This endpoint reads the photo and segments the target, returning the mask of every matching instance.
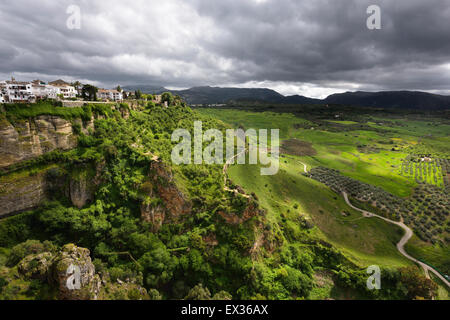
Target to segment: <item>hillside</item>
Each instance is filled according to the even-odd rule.
[[[444,96],[422,92],[406,91],[387,91],[383,92],[350,92],[339,94],[335,94],[328,97],[324,100],[325,103],[369,107],[403,109],[417,109],[425,111],[429,110],[448,109],[450,108],[450,96]]]
[[[298,95],[284,96],[274,90],[263,88],[226,88],[205,86],[192,88],[184,90],[170,90],[162,87],[154,86],[129,86],[124,88],[127,90],[135,90],[139,89],[145,93],[161,93],[165,91],[169,91],[180,96],[190,104],[225,104],[231,101],[255,101],[282,104],[312,105],[331,104],[362,107],[368,107],[392,109],[412,109],[425,111],[450,109],[450,96],[446,96],[416,91],[408,91],[356,92],[349,92],[337,94],[333,94],[324,99],[316,99]]]
[[[230,168],[230,174],[234,180],[243,186],[246,191],[255,193],[272,218],[284,220],[299,209],[302,214],[313,221],[329,241],[348,254],[355,263],[366,265],[371,262],[393,266],[400,260],[394,244],[397,233],[381,221],[367,221],[345,205],[342,191],[351,194],[352,202],[360,208],[397,220],[402,219],[414,232],[415,236],[406,246],[409,253],[435,267],[443,274],[448,274],[450,266],[448,243],[449,237],[448,197],[450,182],[448,178],[449,137],[450,123],[445,119],[422,114],[372,113],[361,113],[357,108],[340,110],[333,108],[311,106],[315,113],[308,109],[299,109],[294,116],[288,110],[282,113],[245,111],[246,110],[205,108],[198,111],[242,128],[279,128],[283,154],[278,175],[271,177],[260,177],[251,166],[235,166]],[[307,164],[309,175],[302,176],[304,163]],[[421,154],[426,154],[431,158],[426,162],[421,161]],[[364,223],[380,223],[367,229]],[[340,113],[340,120],[335,120],[335,113]],[[389,240],[383,244],[382,240]]]
[[[364,221],[359,222],[364,243],[369,243],[372,232],[381,237],[374,248],[376,255],[384,256],[382,267],[390,276],[383,284],[387,291],[371,291],[367,289],[365,267],[373,258],[371,250],[340,234],[332,234],[326,221],[335,216],[334,207],[345,208],[342,200],[334,201],[332,192],[316,182],[307,180],[296,172],[295,162],[289,162],[281,175],[259,181],[244,178],[258,168],[237,167],[243,170],[242,175],[233,167],[224,186],[223,165],[174,165],[171,161],[171,132],[180,126],[192,132],[194,120],[203,120],[203,131],[216,128],[224,132],[229,126],[220,121],[186,107],[176,101],[167,108],[141,103],[131,109],[124,105],[103,106],[102,110],[65,108],[43,105],[26,109],[27,117],[22,109],[8,108],[1,115],[10,135],[13,130],[25,138],[29,136],[18,127],[25,121],[28,127],[44,114],[68,120],[72,127],[70,133],[77,143],[69,150],[54,144],[50,150],[40,149],[38,153],[16,158],[14,164],[8,164],[0,176],[0,196],[24,203],[25,192],[17,191],[35,181],[40,185],[40,197],[32,205],[18,212],[5,207],[3,214],[15,214],[0,220],[0,298],[7,299],[288,299],[364,298],[368,299],[405,298],[419,296],[429,298],[433,293],[433,285],[389,246],[399,237],[395,229]],[[81,265],[83,284],[81,291],[67,292],[65,285],[68,276],[64,269],[73,261]],[[308,205],[297,206],[298,194],[316,190],[320,196],[311,195]],[[260,183],[270,184],[277,191],[269,203]],[[241,183],[250,192],[253,181],[258,184],[254,194],[243,195],[232,190],[243,190],[234,184]],[[408,281],[425,281],[420,291],[407,285]],[[317,215],[311,223],[304,215],[311,207]],[[325,199],[331,203],[318,206]],[[355,234],[360,232],[349,225]],[[276,201],[284,204],[277,208]]]

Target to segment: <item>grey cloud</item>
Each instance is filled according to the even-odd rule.
[[[305,1],[285,0],[270,1],[242,0],[217,1],[201,0],[134,1],[128,3],[116,0],[48,1],[19,0],[0,4],[0,74],[22,74],[70,77],[97,81],[106,85],[144,83],[183,87],[198,85],[240,84],[250,82],[306,83],[326,87],[341,87],[343,83],[353,84],[348,88],[377,90],[386,89],[405,89],[450,92],[450,2],[446,0],[396,0],[344,0],[340,1],[324,0]],[[366,8],[373,3],[382,8],[382,30],[373,31],[366,29]],[[66,8],[74,2],[82,8],[82,30],[70,30],[66,28]]]

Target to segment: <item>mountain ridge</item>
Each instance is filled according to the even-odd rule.
[[[153,86],[137,85],[124,87],[127,90],[140,90],[145,93],[154,93],[158,94],[167,91],[180,95],[184,99],[190,104],[194,105],[203,104],[225,104],[231,101],[250,100],[270,103],[291,104],[335,104],[363,107],[404,109],[439,110],[450,109],[450,96],[441,95],[419,91],[383,91],[373,92],[361,91],[338,93],[330,95],[324,99],[319,99],[298,95],[285,96],[272,89],[266,88],[248,88],[226,87],[198,86],[187,89],[179,90],[171,90],[163,87]]]

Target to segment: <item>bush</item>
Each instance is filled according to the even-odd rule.
[[[72,125],[72,129],[74,134],[79,135],[81,132],[81,125],[78,123],[73,123]]]
[[[8,256],[7,262],[7,266],[12,267],[19,263],[22,259],[31,254],[37,254],[45,252],[52,252],[56,251],[56,247],[52,243],[48,241],[41,242],[37,240],[29,240],[25,242],[15,246],[12,248]]]

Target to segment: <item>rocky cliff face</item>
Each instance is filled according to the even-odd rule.
[[[77,173],[63,171],[58,166],[51,166],[35,172],[25,172],[14,173],[6,176],[0,177],[0,217],[32,209],[37,207],[44,201],[54,197],[58,194],[68,197],[74,206],[81,208],[93,200],[96,189],[101,182],[101,175],[103,164],[99,163],[96,168],[86,167],[81,167],[73,168]]]
[[[94,130],[94,118],[84,124],[79,118],[69,121],[56,116],[43,115],[27,120],[19,120],[12,123],[5,119],[0,119],[0,169],[6,169],[10,166],[23,161],[32,159],[55,150],[69,150],[77,147],[77,130],[75,124],[85,135]],[[95,188],[98,183],[97,175],[92,183],[92,177],[82,176],[78,179],[68,175],[59,177],[59,181],[49,183],[47,175],[47,169],[41,169],[39,172],[12,174],[0,177],[0,217],[6,215],[34,208],[40,205],[42,201],[47,199],[47,193],[53,189],[63,190],[65,195],[69,197],[74,205],[80,209],[93,199]]]
[[[22,120],[18,121],[13,124],[5,120],[0,121],[0,168],[7,167],[18,162],[34,158],[57,149],[64,150],[68,150],[76,147],[77,139],[71,122],[56,116],[51,116],[44,115],[28,120]],[[91,121],[84,126],[86,127],[81,126],[83,131],[87,132],[88,128],[93,128],[93,121]],[[81,120],[74,120],[77,122],[81,125]]]
[[[42,201],[46,199],[46,170],[44,170],[31,176],[28,174],[14,174],[10,176],[0,178],[0,217],[6,215],[37,207]]]
[[[149,186],[147,191],[150,198],[157,198],[161,199],[161,202],[153,203],[143,203],[141,206],[141,215],[143,220],[153,224],[153,231],[159,230],[163,223],[175,220],[181,216],[190,213],[192,209],[192,205],[177,187],[171,170],[160,161],[157,160],[152,162],[150,169]]]
[[[73,205],[80,209],[90,202],[94,200],[95,191],[102,181],[102,174],[104,163],[97,163],[95,168],[95,172],[91,172],[88,168],[77,168],[78,173],[76,176],[74,175],[67,179],[69,182],[68,189],[65,189],[68,191],[68,195]]]
[[[266,212],[262,209],[258,208],[258,204],[252,199],[248,199],[247,205],[243,212],[239,215],[234,213],[229,213],[221,211],[217,213],[227,222],[227,223],[235,225],[241,224],[251,219],[256,216],[264,216]]]

